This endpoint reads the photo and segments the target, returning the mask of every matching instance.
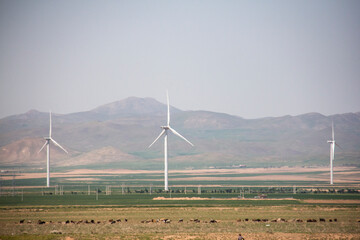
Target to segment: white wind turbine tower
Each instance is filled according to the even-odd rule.
[[[176,135],[181,138],[192,146],[194,146],[193,144],[180,134],[172,128],[170,126],[170,109],[168,91],[167,94],[167,125],[165,126],[161,126],[162,130],[163,129],[161,133],[160,134],[148,148],[150,148],[158,139],[164,135],[164,163],[165,165],[164,170],[165,190],[166,191],[168,191],[168,151],[167,147],[168,137],[167,139],[168,134],[168,130],[169,130]]]
[[[335,145],[339,147],[340,149],[341,147],[335,142],[334,133],[334,125],[332,121],[332,140],[329,140],[326,142],[330,143],[330,183],[332,186],[333,182],[333,165],[335,149]]]
[[[44,138],[46,141],[45,143],[39,151],[38,153],[40,153],[45,146],[47,146],[47,187],[50,187],[50,141],[51,141],[57,146],[63,150],[64,152],[69,153],[59,144],[51,137],[52,129],[51,112],[50,113],[50,120],[49,135],[48,137],[44,137]]]

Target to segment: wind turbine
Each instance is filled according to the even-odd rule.
[[[165,126],[161,126],[162,130],[163,129],[160,134],[148,148],[150,148],[160,137],[164,136],[164,163],[165,165],[164,170],[165,190],[166,191],[168,191],[168,150],[167,146],[168,138],[168,130],[169,130],[174,134],[181,138],[192,146],[194,146],[193,144],[175,130],[174,129],[170,127],[170,109],[168,91],[167,93],[167,125]]]
[[[332,140],[328,140],[327,142],[330,143],[330,184],[333,185],[333,165],[335,149],[335,145],[339,147],[341,150],[341,147],[335,142],[334,133],[334,124],[332,121]]]
[[[51,137],[52,129],[51,112],[50,110],[50,120],[49,135],[48,137],[44,137],[44,138],[46,141],[45,143],[39,151],[38,153],[40,153],[45,146],[47,147],[47,187],[50,187],[50,143],[51,141],[57,146],[62,149],[62,150],[68,154],[68,152],[59,144]]]

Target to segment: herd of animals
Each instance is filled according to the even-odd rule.
[[[62,224],[99,224],[103,223],[114,224],[124,222],[129,222],[126,218],[122,220],[120,219],[115,220],[111,219],[105,221],[85,220],[75,221],[71,220],[67,220],[63,222],[55,222],[51,221],[47,222],[39,219],[36,223],[30,220],[26,221],[25,219],[19,220],[19,224],[55,224],[55,223]],[[246,218],[244,219],[237,219],[236,222],[309,222],[338,222],[337,218],[332,218],[328,219],[322,218],[317,219],[311,218],[305,220],[297,218],[295,219],[291,219],[287,220],[283,218],[271,219],[273,220],[265,219],[252,219]],[[163,218],[161,219],[154,219],[142,220],[141,223],[164,223],[168,224],[172,222],[169,218]],[[199,219],[190,219],[189,222],[199,223],[203,222],[204,223],[217,223],[220,221],[212,219],[208,221],[207,220],[203,221]],[[180,219],[176,222],[183,223],[185,219]],[[360,219],[356,221],[360,223]]]

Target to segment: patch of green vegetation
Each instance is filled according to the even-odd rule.
[[[163,185],[163,174],[143,174],[103,174],[101,175],[89,174],[89,176],[63,177],[59,178],[55,177],[51,178],[51,186],[62,185],[116,185],[118,186],[124,183],[127,185],[141,185],[145,186],[156,185]],[[216,180],[216,185],[231,186],[261,186],[265,184],[270,187],[271,186],[312,186],[327,185],[328,181],[287,181],[286,179],[282,181],[274,180],[276,181],[270,181],[255,180],[251,181],[247,180]],[[207,175],[200,175],[205,178],[207,177],[210,180],[197,180],[191,179],[194,175],[183,174],[179,173],[169,174],[169,185],[201,185],[205,187],[208,185],[213,185],[214,183],[213,177],[236,177],[241,176],[245,177],[256,176],[263,176],[267,174],[225,174],[215,175],[211,174]],[[6,180],[1,181],[1,185],[6,187],[17,186],[45,186],[46,182],[45,173],[43,178],[24,179]],[[272,173],[269,176],[278,174]],[[320,174],[318,173],[309,173],[312,174]]]
[[[97,194],[93,192],[88,196],[86,191],[78,192],[67,191],[64,195],[42,195],[39,192],[30,194],[11,196],[4,196],[0,197],[0,206],[51,206],[100,206],[129,207],[140,206],[144,207],[159,206],[181,206],[192,207],[196,206],[200,207],[217,206],[229,206],[233,207],[238,206],[269,206],[294,205],[301,205],[306,204],[297,201],[307,199],[331,199],[340,200],[345,199],[360,200],[360,194],[290,194],[286,193],[282,194],[267,194],[267,200],[250,200],[256,197],[259,193],[245,194],[245,199],[237,200],[232,199],[239,197],[239,193],[202,193],[201,195],[194,193],[190,194],[178,193],[151,193],[127,193],[123,195],[119,192],[107,196],[104,191]],[[208,200],[171,200],[171,198],[183,198],[185,197],[189,198],[194,197],[208,198]],[[169,200],[152,200],[157,197],[163,197]],[[343,205],[341,202],[337,204]]]
[[[315,172],[295,172],[290,174],[285,172],[273,173],[249,173],[229,174],[201,174],[201,177],[244,177],[263,176],[283,175],[287,175],[285,176],[292,175],[317,175],[327,173],[329,172],[323,171],[317,171]],[[173,173],[170,175],[175,176],[177,177],[175,178],[187,178],[195,176],[190,174],[177,173]]]

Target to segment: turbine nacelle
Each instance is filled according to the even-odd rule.
[[[328,140],[327,143],[330,143],[330,183],[332,186],[333,182],[333,163],[335,156],[335,146],[340,147],[338,148],[343,149],[335,142],[334,131],[334,124],[332,121],[332,140]]]
[[[47,146],[47,187],[50,187],[50,151],[49,146],[50,148],[50,142],[52,142],[58,147],[64,151],[64,152],[68,154],[68,152],[58,143],[51,137],[52,128],[51,113],[50,111],[50,121],[49,132],[49,136],[44,138],[46,141],[42,147],[39,151],[38,153],[40,153],[45,146]]]
[[[152,142],[148,148],[149,148],[163,136],[164,136],[164,177],[165,187],[164,185],[165,191],[168,191],[169,190],[168,185],[168,169],[167,142],[167,132],[168,130],[188,143],[192,146],[194,146],[194,145],[179,133],[170,126],[170,109],[168,93],[167,94],[167,125],[159,127],[163,130],[161,132],[156,139]]]

